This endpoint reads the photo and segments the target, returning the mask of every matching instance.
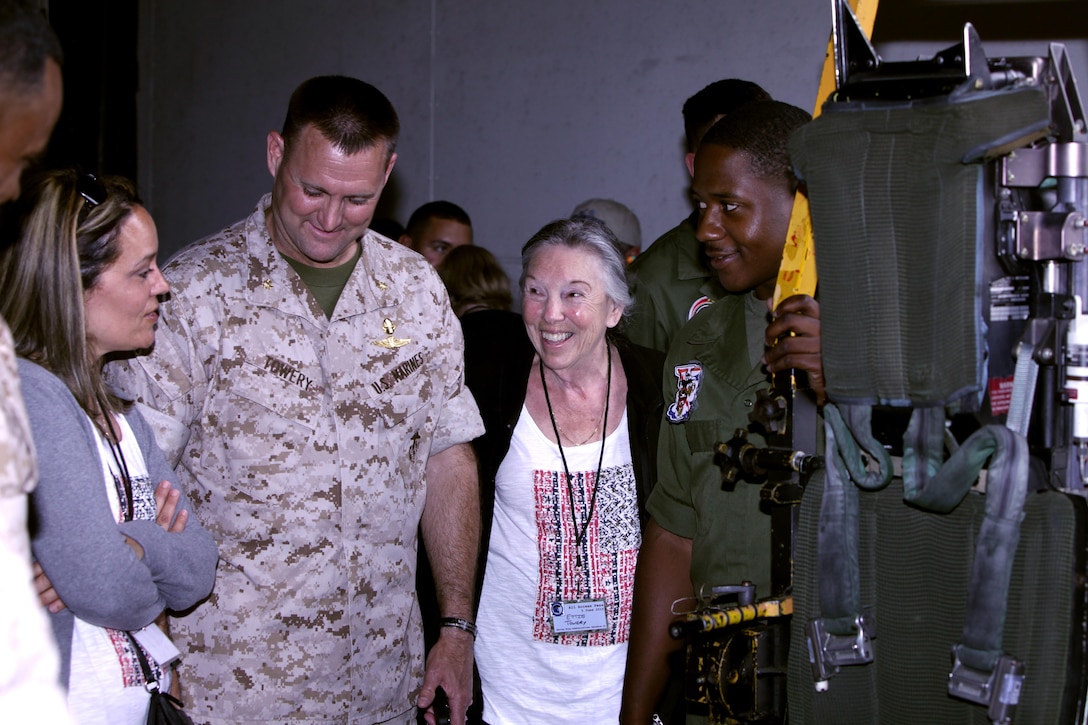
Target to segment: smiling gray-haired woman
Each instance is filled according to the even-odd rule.
[[[477,397],[489,433],[477,444],[484,480],[496,486],[478,620],[477,661],[482,684],[485,720],[492,722],[617,722],[629,631],[635,560],[641,543],[642,505],[654,482],[657,433],[663,408],[660,390],[662,355],[628,343],[616,329],[633,302],[625,275],[626,265],[612,232],[596,220],[570,219],[548,223],[522,248],[521,312],[530,344],[519,351],[496,351],[497,388]]]

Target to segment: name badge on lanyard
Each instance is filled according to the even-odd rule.
[[[551,616],[553,634],[575,634],[593,632],[608,629],[605,599],[586,599],[574,601],[554,601],[551,605]]]

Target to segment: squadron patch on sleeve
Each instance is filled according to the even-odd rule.
[[[697,360],[674,367],[674,374],[677,379],[677,392],[673,403],[668,407],[666,414],[669,421],[673,423],[682,423],[688,420],[696,402],[701,382],[703,371],[701,365]]]

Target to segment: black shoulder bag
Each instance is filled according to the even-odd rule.
[[[146,721],[147,725],[193,725],[192,719],[184,712],[182,703],[176,698],[161,689],[160,684],[154,676],[150,666],[139,644],[131,633],[125,632],[133,646],[146,682],[145,686],[150,696],[148,713]]]

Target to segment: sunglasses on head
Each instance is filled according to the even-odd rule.
[[[78,224],[82,225],[91,209],[105,202],[108,196],[107,190],[98,178],[93,173],[82,173],[77,177],[76,190],[84,200],[84,205],[79,214]]]

